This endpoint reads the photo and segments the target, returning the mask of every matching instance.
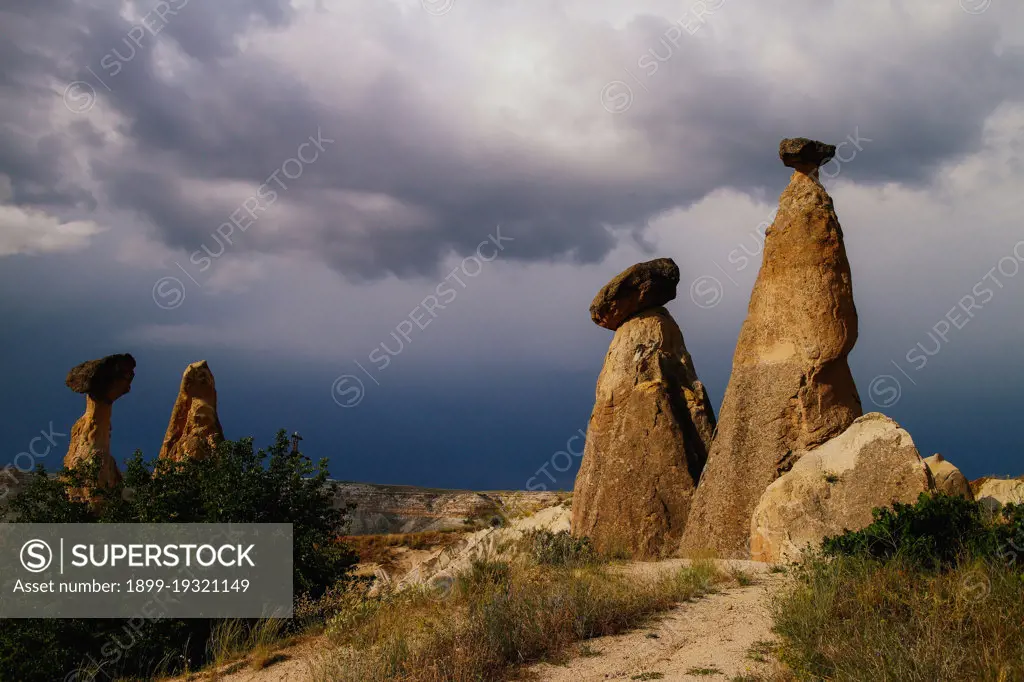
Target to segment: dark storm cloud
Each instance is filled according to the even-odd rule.
[[[309,136],[321,131],[334,142],[266,218],[286,228],[248,235],[235,246],[240,251],[304,250],[354,279],[427,274],[450,252],[469,253],[499,223],[518,240],[510,259],[598,261],[626,234],[641,241],[648,220],[726,185],[758,193],[782,172],[771,152],[782,136],[807,135],[835,142],[856,137],[869,149],[844,173],[861,182],[925,182],[936,165],[975,148],[985,119],[1002,101],[1021,96],[1021,55],[993,51],[999,22],[966,16],[956,23],[914,33],[915,18],[894,14],[889,23],[853,42],[841,35],[831,10],[818,8],[807,16],[821,31],[789,25],[766,10],[760,44],[728,51],[712,41],[715,16],[699,34],[674,36],[667,20],[645,16],[616,31],[574,25],[565,15],[544,18],[568,36],[565,44],[553,46],[552,79],[565,83],[543,120],[553,130],[594,129],[594,163],[532,138],[529,128],[492,124],[486,135],[470,135],[477,121],[467,105],[438,106],[435,92],[469,93],[473,87],[450,73],[421,67],[452,34],[428,35],[422,21],[411,23],[395,10],[368,8],[359,29],[338,36],[339,48],[329,54],[308,54],[310,60],[364,60],[372,78],[358,87],[313,86],[295,76],[296,65],[281,64],[259,50],[240,51],[238,41],[259,26],[286,31],[297,18],[286,2],[175,2],[180,11],[169,17],[159,36],[146,35],[134,46],[126,39],[134,24],[117,15],[117,3],[18,3],[13,11],[23,28],[5,31],[3,87],[6,126],[0,128],[0,164],[13,177],[16,201],[29,204],[88,203],[90,190],[68,184],[64,166],[76,151],[88,153],[92,177],[116,208],[131,209],[151,223],[165,244],[188,251],[198,249],[237,206],[237,198],[201,199],[190,189],[195,183],[260,185]],[[94,81],[93,73],[104,79],[92,117],[117,112],[125,142],[114,154],[99,144],[91,118],[60,134],[28,140],[18,132],[55,94],[39,85],[51,79]],[[630,109],[616,115],[603,111],[598,93],[605,82],[621,78],[635,90]],[[758,46],[773,41],[786,45],[795,55],[787,74],[762,67]],[[181,51],[170,71],[159,66],[156,43]],[[618,55],[612,62],[589,63],[592,54]],[[591,31],[585,40],[569,41],[573,32]],[[486,7],[466,8],[484,19]],[[351,74],[339,67],[339,82]]]

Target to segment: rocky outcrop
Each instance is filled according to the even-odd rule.
[[[69,449],[64,461],[66,467],[73,468],[92,463],[98,465],[98,487],[112,487],[121,481],[121,475],[110,452],[112,403],[130,391],[136,365],[134,358],[129,354],[117,354],[83,363],[73,368],[66,377],[66,385],[73,391],[86,394],[86,412],[74,424],[70,437]]]
[[[766,487],[793,466],[801,454],[844,432],[863,412],[847,359],[857,339],[857,316],[843,234],[830,197],[818,179],[818,166],[834,153],[834,147],[802,139],[782,141],[779,157],[796,169],[781,196],[777,216],[766,233],[762,263],[734,355],[732,372],[720,413],[718,431],[693,503],[682,547],[685,554],[709,549],[722,558],[747,558],[751,515]]]
[[[934,488],[938,492],[953,496],[959,496],[970,500],[974,499],[970,484],[957,467],[949,462],[939,453],[924,459],[934,480]]]
[[[175,401],[167,431],[158,458],[179,461],[187,459],[205,459],[215,452],[218,444],[225,439],[217,411],[217,396],[214,377],[206,361],[189,364],[184,373],[178,395]]]
[[[628,319],[639,312],[662,306],[675,298],[680,277],[679,269],[672,259],[662,258],[631,266],[611,280],[595,297],[590,307],[591,318],[597,325],[615,331]]]
[[[817,547],[826,536],[841,534],[846,530],[858,530],[870,524],[874,508],[891,506],[893,502],[914,503],[920,494],[931,489],[930,475],[909,434],[891,419],[878,413],[871,413],[858,419],[842,434],[811,451],[802,453],[791,470],[783,475],[766,489],[755,508],[750,525],[750,543],[752,559],[769,562],[789,562],[798,560],[808,546]]]
[[[1024,504],[1024,479],[1003,479],[986,477],[972,482],[971,487],[974,493],[975,500],[991,511],[998,512],[1005,504]]]
[[[576,481],[573,504],[572,531],[576,536],[589,536],[598,550],[605,552],[626,552],[636,557],[654,557],[676,551],[688,518],[691,498],[704,466],[715,426],[713,409],[695,371],[679,327],[663,307],[633,315],[619,327],[614,336],[597,383],[596,400],[588,428],[583,457]]]

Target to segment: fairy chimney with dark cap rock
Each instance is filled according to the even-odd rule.
[[[703,469],[715,427],[714,412],[703,386],[699,381],[679,327],[663,305],[674,298],[680,272],[671,259],[660,259],[628,268],[601,290],[590,309],[593,321],[600,326],[616,330],[597,383],[595,404],[587,431],[584,452],[574,491],[572,529],[575,535],[589,537],[600,551],[610,552],[623,551],[640,558],[671,554],[678,547],[690,508],[690,500]]]
[[[751,517],[764,491],[804,454],[846,430],[863,412],[847,359],[857,339],[858,325],[849,266],[841,228],[831,198],[818,179],[818,168],[835,154],[834,146],[803,138],[782,140],[778,152],[784,164],[795,169],[780,198],[776,219],[766,233],[762,263],[735,350],[732,372],[720,413],[718,430],[700,483],[694,498],[682,547],[689,554],[710,550],[722,558],[748,558]]]
[[[591,318],[597,325],[615,331],[631,316],[639,312],[662,306],[675,298],[680,276],[679,269],[671,258],[661,258],[655,260],[639,263],[628,268],[615,277],[598,292],[590,307]]]
[[[135,374],[136,360],[129,354],[117,354],[85,362],[73,368],[67,375],[66,384],[71,390],[86,395],[86,411],[74,424],[70,437],[69,449],[64,461],[65,467],[72,468],[91,463],[98,463],[98,487],[112,487],[121,481],[121,475],[110,452],[112,404],[119,398],[130,391]]]
[[[215,450],[224,437],[217,411],[217,396],[214,377],[205,359],[189,365],[184,372],[178,395],[175,402],[160,453],[158,458],[174,461],[190,459],[207,459]]]

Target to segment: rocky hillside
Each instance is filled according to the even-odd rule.
[[[520,516],[557,503],[560,495],[552,492],[500,491],[481,492],[346,482],[338,482],[337,503],[339,507],[352,506],[346,533],[354,535],[422,532],[429,531],[459,530],[491,524],[494,519]]]

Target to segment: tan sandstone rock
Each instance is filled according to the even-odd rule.
[[[949,462],[939,453],[924,459],[933,478],[935,491],[951,495],[960,496],[970,500],[974,499],[970,484],[957,467]]]
[[[136,362],[130,354],[117,354],[83,363],[73,368],[67,376],[66,385],[74,391],[86,394],[86,412],[77,420],[72,429],[68,452],[64,460],[65,467],[73,468],[98,460],[98,487],[112,487],[121,481],[121,475],[110,452],[111,420],[113,402],[130,391]]]
[[[679,269],[672,259],[662,258],[632,265],[611,280],[595,297],[590,307],[591,319],[598,325],[615,331],[630,317],[638,312],[662,306],[675,298],[680,277]]]
[[[893,502],[914,503],[920,494],[931,489],[930,475],[909,434],[891,419],[878,413],[870,413],[858,419],[842,434],[811,451],[802,454],[792,469],[769,486],[756,506],[750,525],[752,559],[774,563],[797,561],[808,546],[818,546],[826,536],[840,534],[846,530],[859,530],[872,522],[873,508],[891,506]]]
[[[217,398],[214,377],[206,361],[189,364],[185,370],[160,453],[159,458],[180,461],[187,459],[204,459],[210,456],[225,437],[217,414]]]
[[[574,490],[572,528],[576,536],[589,536],[600,551],[611,552],[625,551],[637,557],[652,557],[675,552],[686,523],[692,495],[704,465],[715,426],[714,412],[689,356],[680,329],[665,308],[658,308],[632,316],[618,329],[612,341],[597,383],[595,406],[589,423],[583,457]]]
[[[847,360],[857,338],[857,317],[843,235],[831,198],[819,181],[816,163],[829,159],[835,148],[805,140],[784,140],[779,151],[785,163],[797,167],[781,196],[775,221],[766,233],[762,263],[734,355],[732,372],[719,417],[718,431],[693,503],[682,549],[688,555],[708,549],[722,558],[747,558],[750,521],[754,508],[766,488],[793,465],[800,454],[842,433],[863,411]]]
[[[971,486],[974,492],[974,499],[993,512],[997,512],[1006,504],[1024,504],[1024,479],[1003,479],[986,477],[973,482]]]

